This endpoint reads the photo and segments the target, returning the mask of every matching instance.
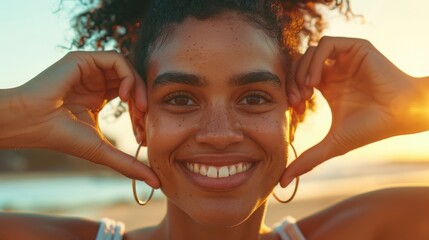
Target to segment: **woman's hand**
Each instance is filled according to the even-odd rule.
[[[329,159],[370,143],[396,135],[412,133],[427,130],[427,118],[423,121],[421,113],[426,111],[422,108],[429,88],[421,88],[418,80],[407,75],[401,71],[379,52],[371,43],[366,40],[334,37],[323,37],[317,47],[310,47],[302,57],[299,62],[296,73],[296,84],[300,92],[300,102],[292,103],[297,111],[303,112],[303,102],[309,99],[313,93],[313,87],[319,89],[329,104],[332,114],[332,123],[329,132],[321,142],[306,151],[288,167],[280,181],[282,186],[288,185],[293,178],[309,171],[319,164]]]
[[[27,83],[15,89],[5,90],[9,98],[6,108],[1,108],[2,116],[6,116],[0,123],[3,130],[0,136],[0,147],[6,148],[33,147],[47,148],[59,151],[89,160],[96,163],[108,166],[131,178],[144,180],[153,187],[159,187],[159,182],[152,170],[134,158],[122,152],[109,143],[99,130],[97,116],[99,112],[108,101],[118,96],[124,101],[132,100],[140,111],[144,112],[146,108],[146,92],[144,84],[138,74],[125,58],[113,51],[111,52],[71,52]],[[10,112],[2,112],[6,109]]]

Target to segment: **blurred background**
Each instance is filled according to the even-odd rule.
[[[144,208],[136,206],[132,197],[131,180],[124,177],[105,167],[99,166],[74,157],[51,151],[35,149],[0,150],[0,209],[92,218],[96,220],[102,217],[109,217],[124,221],[128,229],[155,224],[162,218],[165,208],[162,193],[157,192],[153,201]],[[293,203],[284,206],[273,201],[268,210],[267,219],[268,224],[272,224],[283,216],[292,215],[299,218],[334,203],[339,200],[359,193],[385,187],[403,185],[427,185],[429,181],[429,132],[408,136],[397,137],[370,145],[333,159],[304,176],[296,198]],[[68,52],[73,35],[70,25],[70,20],[74,14],[82,9],[77,0],[51,0],[29,1],[20,0],[12,1],[0,0],[0,48],[0,88],[13,88],[26,82],[59,59]],[[416,77],[429,75],[427,56],[429,52],[429,28],[428,1],[422,0],[396,1],[382,0],[351,0],[352,10],[365,18],[358,17],[348,20],[343,16],[336,14],[328,14],[329,23],[324,35],[357,37],[368,39],[395,64],[407,73]],[[328,130],[330,122],[330,111],[322,97],[316,93],[317,108],[298,129],[295,146],[298,152],[302,152],[322,139]],[[111,117],[114,107],[108,105],[101,115],[101,126],[104,134],[119,148],[132,155],[137,148],[127,114],[115,120]],[[278,189],[279,194],[287,195],[291,192]],[[147,189],[142,185],[142,191]]]

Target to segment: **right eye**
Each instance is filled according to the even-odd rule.
[[[176,92],[169,94],[166,98],[166,103],[169,104],[177,106],[195,106],[197,105],[190,94],[185,92]]]

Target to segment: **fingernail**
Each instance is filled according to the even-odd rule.
[[[158,189],[158,183],[152,180],[146,180],[145,182],[153,188],[156,189]]]
[[[298,103],[298,99],[296,95],[294,94],[292,94],[289,96],[290,104],[294,106]]]
[[[284,186],[281,187],[285,188],[292,182],[294,178],[292,177],[288,177],[285,182]]]
[[[126,102],[129,100],[130,94],[128,91],[124,97],[123,101]]]

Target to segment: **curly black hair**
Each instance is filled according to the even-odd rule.
[[[349,0],[343,1],[335,0],[218,0],[212,1],[200,0],[101,0],[97,2],[93,0],[79,0],[83,3],[88,4],[89,8],[75,17],[72,24],[76,32],[76,38],[72,44],[79,49],[90,47],[97,50],[104,50],[106,46],[110,45],[132,61],[139,74],[145,78],[147,61],[151,52],[167,36],[173,25],[181,22],[189,16],[199,19],[206,19],[228,11],[236,13],[261,29],[278,42],[281,48],[289,59],[287,69],[292,69],[293,60],[299,53],[301,47],[314,44],[318,41],[325,26],[325,22],[321,13],[322,6],[337,10],[348,17],[351,13]],[[314,101],[310,100],[307,104],[312,108]],[[292,79],[294,73],[290,72],[288,77]],[[298,119],[302,122],[304,114]]]
[[[265,1],[261,0],[251,1],[213,1],[209,3],[206,1],[172,1],[116,0],[80,0],[81,4],[89,7],[84,11],[76,15],[72,21],[72,27],[75,29],[76,37],[73,41],[73,46],[79,49],[87,47],[97,50],[103,50],[108,43],[113,43],[114,48],[127,57],[137,40],[138,32],[142,25],[142,22],[153,9],[154,4],[162,5],[171,7],[178,4],[193,5],[197,6],[196,2],[200,2],[203,10],[212,11],[216,8],[212,4],[224,2],[218,6],[224,5],[223,10],[233,7],[237,11],[243,6],[253,4],[258,4],[258,9],[261,6],[270,6],[272,10],[278,10],[274,13],[280,22],[286,26],[293,28],[295,33],[299,32],[303,37],[307,36],[308,42],[311,45],[317,42],[321,33],[325,26],[325,22],[323,16],[317,6],[322,5],[327,6],[332,9],[339,9],[339,12],[348,16],[352,15],[350,7],[349,0],[289,0]],[[297,46],[301,40],[289,32],[285,32],[285,40],[284,45]]]

